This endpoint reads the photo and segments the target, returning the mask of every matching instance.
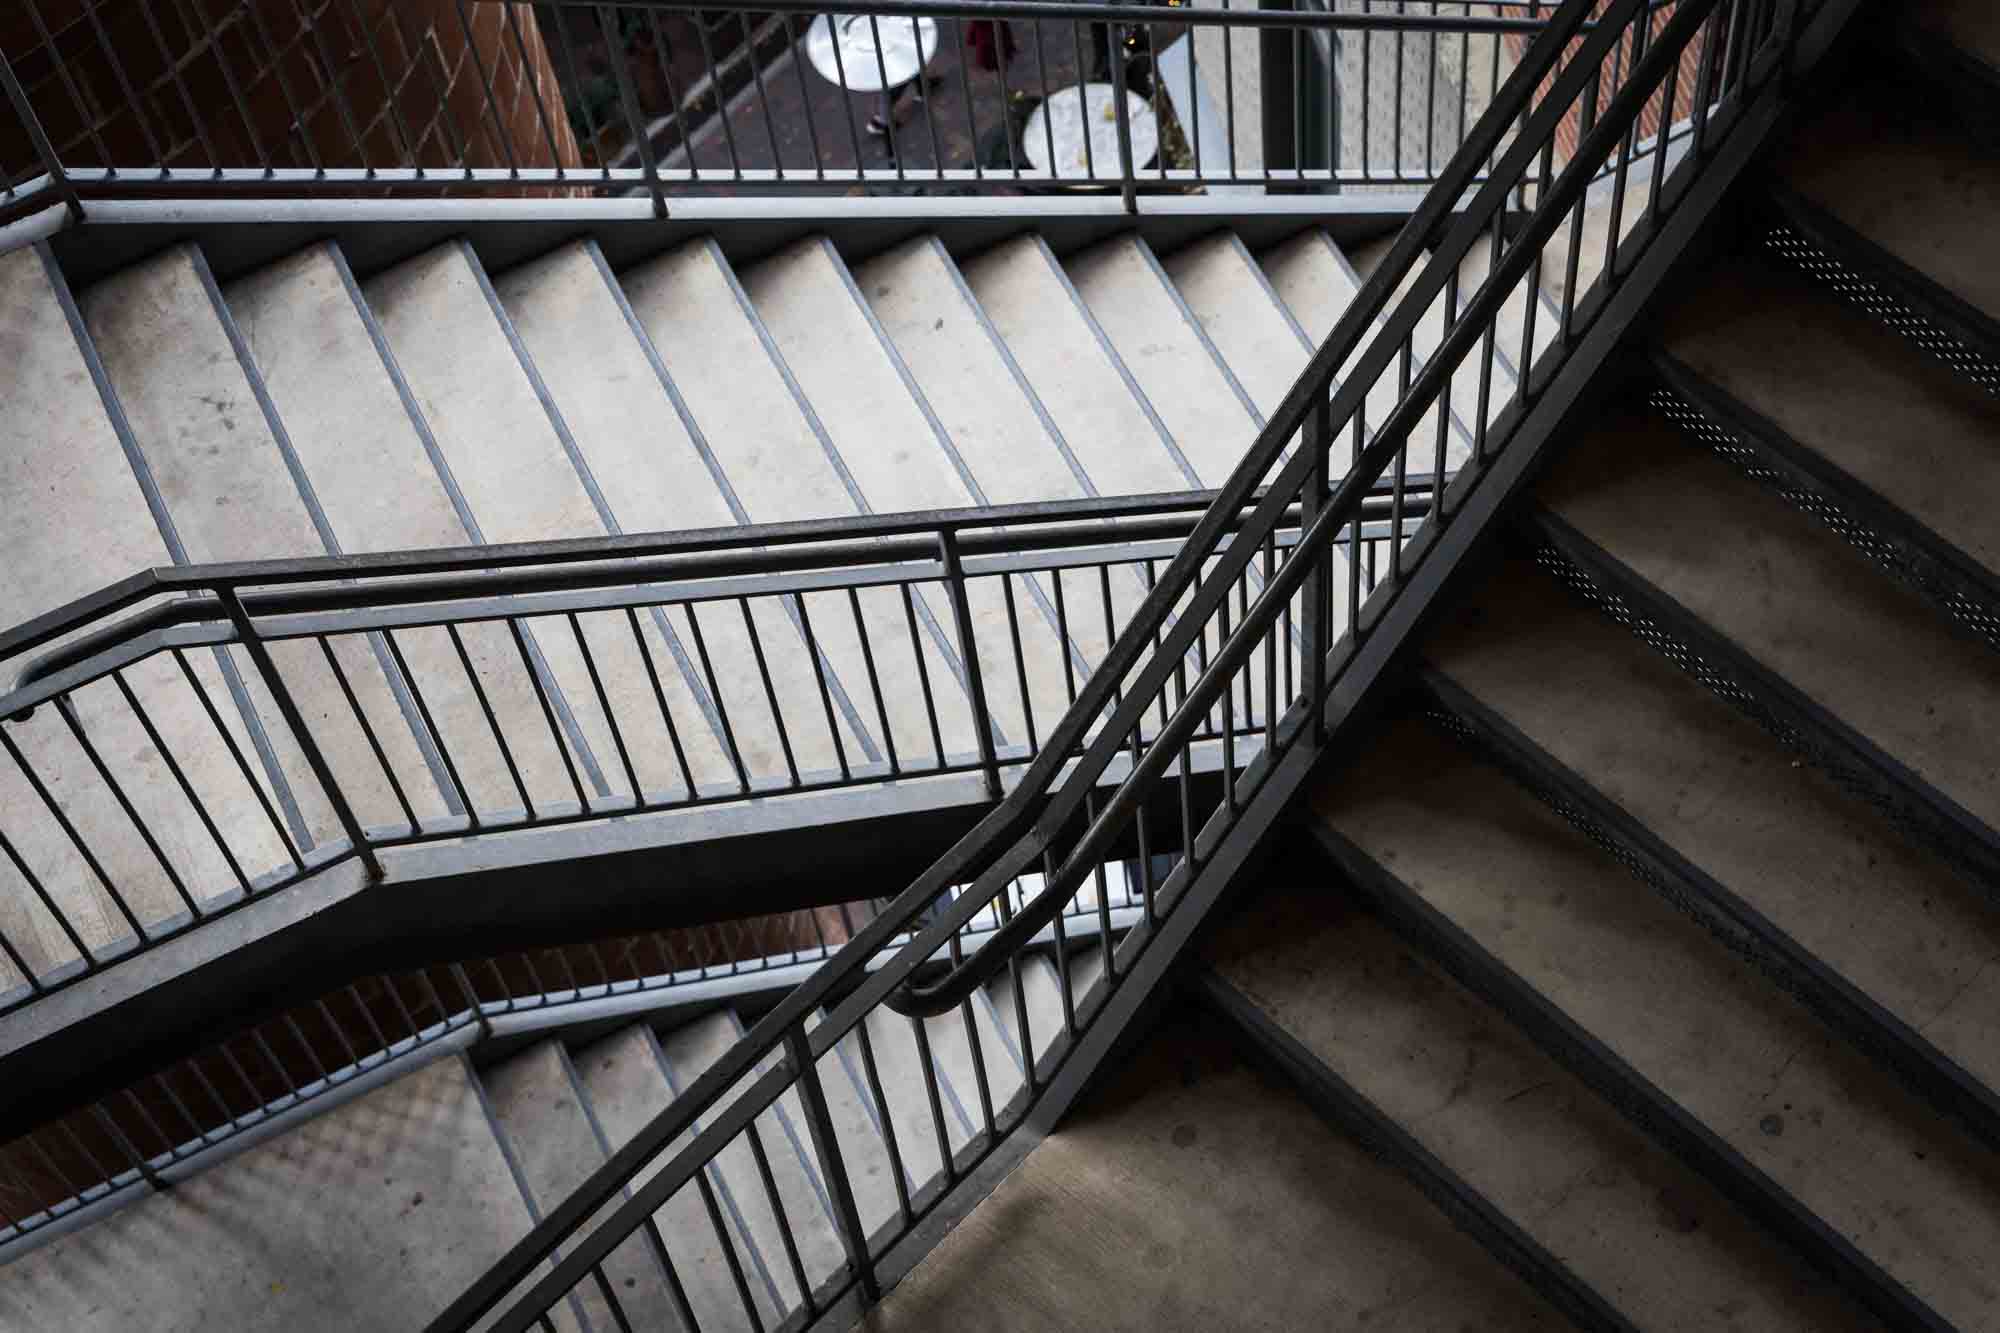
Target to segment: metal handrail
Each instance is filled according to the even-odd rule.
[[[1015,792],[634,1137],[428,1327],[438,1333],[483,1326],[505,1333],[535,1328],[569,1293],[593,1283],[617,1309],[600,1265],[784,1094],[795,1089],[804,1102],[848,1265],[826,1290],[800,1293],[808,1320],[847,1290],[878,1296],[877,1259],[1020,1125],[1114,988],[1192,891],[1244,808],[1297,745],[1320,746],[1341,674],[1438,544],[1437,536],[1517,442],[1527,403],[1551,381],[1608,305],[1610,290],[1692,191],[1710,151],[1736,130],[1745,101],[1790,60],[1800,14],[1794,0],[1690,0],[1655,34],[1640,0],[1611,0],[1590,32],[1596,0],[1568,0],[1269,423],[1097,671]],[[928,1016],[959,1005],[1055,916],[1121,833],[1136,833],[1143,917],[1115,957],[1108,949],[1095,1012],[1080,1004],[1019,1098],[943,1168],[945,1188],[904,1204],[886,1236],[861,1232],[844,1161],[827,1120],[817,1064],[880,1006]],[[1336,550],[1377,478],[1392,476],[1392,511],[1425,422],[1464,371],[1480,381],[1474,456],[1364,605],[1350,569],[1345,629],[1334,628]],[[1533,299],[1522,333],[1524,376],[1515,402],[1490,412],[1487,391],[1502,302],[1518,292],[1539,293],[1545,245],[1568,224],[1565,270],[1574,294],[1585,196],[1598,161],[1616,158],[1605,281],[1589,298],[1564,297],[1545,355],[1535,358]],[[1262,749],[1197,824],[1189,813],[1184,747],[1207,716],[1230,710],[1238,677],[1262,664],[1266,691],[1276,694],[1274,646],[1288,641],[1295,604],[1305,645],[1301,679],[1282,713],[1266,707]],[[1644,206],[1621,219],[1640,111],[1657,92],[1671,105],[1684,53],[1698,49],[1692,144],[1668,181],[1664,151],[1636,164],[1650,174]],[[1011,915],[968,962],[958,958],[956,932],[1015,876],[1040,865],[1047,887]],[[1171,869],[1159,878],[1146,813],[1181,762],[1179,840]],[[1446,311],[1443,344],[1421,371],[1414,369],[1410,337],[1436,302]],[[1489,275],[1462,307],[1456,298],[1459,263],[1483,240],[1494,247]],[[1575,159],[1558,174],[1549,161],[1554,131],[1579,106],[1584,134]],[[1505,241],[1489,228],[1512,191],[1534,198],[1525,229]],[[1598,109],[1605,58],[1630,35],[1630,73]],[[1296,500],[1303,527],[1279,563],[1267,541]],[[1395,386],[1395,405],[1369,435],[1366,404],[1377,381]],[[891,962],[870,973],[862,965],[895,933],[922,925]],[[1177,689],[1175,678],[1211,626],[1217,632],[1193,684]],[[1330,448],[1351,428],[1355,463],[1333,483]],[[1097,780],[1120,753],[1133,765],[1107,799]],[[1239,591],[1251,572],[1262,572],[1254,600]],[[941,962],[951,969],[942,981],[918,980]],[[1500,163],[1476,190],[1490,153]],[[1368,331],[1403,290],[1372,340]]]
[[[1069,688],[1096,668],[1083,631],[1100,617],[1106,641],[1142,586],[1208,513],[1213,491],[906,513],[569,540],[160,568],[134,575],[0,634],[0,669],[18,676],[0,695],[0,774],[25,782],[33,799],[0,812],[0,858],[62,935],[36,955],[19,911],[0,925],[0,950],[21,983],[0,992],[0,1013],[16,1009],[352,858],[377,875],[388,848],[628,814],[957,773],[978,773],[998,800],[1004,770],[1030,762],[1046,743],[1031,711],[1059,681],[1032,688],[1025,661],[1057,662]],[[1420,521],[1433,490],[1425,478],[1396,506],[1384,490],[1362,512],[1360,538],[1386,550],[1389,524]],[[125,919],[124,940],[88,937],[83,898],[95,887]],[[497,745],[507,780],[482,792],[462,771],[468,749]],[[338,827],[316,845],[299,836],[300,813],[321,806]],[[80,746],[99,781],[58,800]],[[922,716],[884,696],[899,680],[921,700]],[[136,793],[177,790],[191,810],[163,808]],[[548,743],[536,771],[522,752],[540,723]],[[1005,606],[1002,625],[976,623],[972,601]],[[62,881],[46,869],[59,854],[79,861]],[[291,770],[259,760],[290,749],[301,757]],[[195,727],[166,726],[171,710],[187,715],[193,695]],[[617,651],[634,654],[622,683],[611,675]],[[110,743],[121,732],[146,734],[136,751]],[[689,758],[708,727],[711,765]],[[417,786],[428,780],[443,807],[426,809]],[[482,632],[499,653],[475,667]],[[1016,667],[983,677],[980,659]],[[461,691],[456,718],[443,711],[450,690]],[[327,743],[349,734],[346,763]],[[424,634],[449,638],[422,656]],[[882,598],[898,604],[885,627]]]
[[[929,103],[900,130],[891,115],[883,151],[863,146],[860,102],[834,109],[797,66],[804,22],[825,9],[809,0],[741,0],[719,11],[682,0],[457,0],[462,38],[480,56],[474,22],[482,5],[505,10],[500,49],[476,60],[477,85],[441,85],[420,59],[399,68],[367,27],[352,32],[335,3],[279,19],[274,38],[310,65],[334,48],[354,51],[354,70],[320,70],[317,91],[291,88],[281,67],[222,40],[206,5],[132,0],[148,16],[157,50],[110,51],[94,26],[70,24],[0,58],[0,82],[42,174],[34,180],[0,180],[0,223],[60,201],[78,222],[89,199],[258,198],[475,193],[644,196],[664,215],[674,194],[719,184],[795,193],[854,186],[897,193],[926,182],[974,192],[1116,187],[1134,211],[1141,192],[1279,183],[1337,190],[1349,184],[1430,184],[1477,114],[1477,88],[1498,88],[1513,43],[1545,29],[1552,6],[1472,0],[1455,14],[1325,8],[1229,9],[1026,0],[860,0],[842,9],[886,25],[935,23],[939,45],[963,49],[969,24],[1022,24],[1021,67],[988,80],[941,62],[951,125]],[[1252,160],[1264,109],[1238,103],[1229,71],[1231,35],[1395,42],[1396,60],[1362,61],[1341,85],[1358,133],[1330,123],[1324,166],[1267,166]],[[1076,170],[1032,165],[1014,99],[1048,101],[1089,77],[1085,51],[1111,31],[1165,27],[1222,36],[1221,70],[1185,59],[1185,70],[1130,91],[1124,61],[1111,61],[1119,149]],[[662,54],[647,82],[664,86],[669,108],[645,108],[629,59],[609,61],[616,96],[604,103],[582,77],[584,40],[623,43],[617,23],[642,28],[639,48]],[[1134,97],[1180,125],[1187,161],[1134,159],[1130,107]],[[804,120],[810,163],[772,137],[711,120],[715,107],[740,93],[767,127]],[[1367,105],[1381,97],[1403,107],[1411,79],[1422,81],[1426,109],[1385,147],[1369,135]],[[745,42],[734,54],[685,37],[682,20],[713,11],[734,15]],[[485,57],[495,56],[551,75],[529,80],[533,97],[504,107]],[[88,108],[70,93],[62,62],[87,69],[100,61],[120,77],[97,80]],[[699,45],[698,77],[685,84],[669,54],[677,40]],[[398,98],[375,105],[347,84],[397,86]],[[975,160],[951,162],[941,146],[962,130]],[[721,123],[725,141],[699,149],[697,130]],[[978,160],[979,149],[1005,140],[1006,162]],[[285,124],[262,125],[263,106],[283,102]],[[179,43],[200,47],[203,61],[173,60]],[[38,70],[38,81],[22,89],[16,68]]]

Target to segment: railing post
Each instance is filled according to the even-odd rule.
[[[1313,561],[1302,583],[1303,616],[1302,637],[1306,661],[1302,681],[1312,721],[1312,735],[1315,748],[1326,741],[1324,704],[1326,660],[1331,647],[1330,608],[1332,545],[1325,552],[1308,557]],[[1314,461],[1305,483],[1301,506],[1300,531],[1308,530],[1323,507],[1329,491],[1329,462],[1332,432],[1330,390],[1320,392],[1306,420],[1302,444]]]
[[[797,1023],[785,1032],[786,1053],[798,1080],[818,1164],[835,1211],[842,1241],[862,1292],[868,1304],[879,1302],[881,1292],[869,1258],[867,1238],[860,1222],[849,1179],[845,1171],[829,1110],[803,1025]]]
[[[233,585],[215,589],[238,638],[278,708],[350,842],[372,879],[382,879],[383,871],[329,765],[272,660],[267,644],[262,640]]]
[[[13,71],[10,59],[0,52],[0,84],[4,84],[7,97],[29,138],[39,161],[49,177],[52,186],[67,208],[72,224],[81,223],[85,216],[79,195],[63,169],[53,145]]]
[[[1122,49],[1116,24],[1107,24],[1107,47],[1112,78],[1115,122],[1121,173],[1121,194],[1125,212],[1136,215],[1136,165],[1133,160],[1129,112],[1127,104],[1126,80]],[[1090,128],[1086,124],[1082,129],[1087,137]]]
[[[965,587],[965,580],[955,529],[945,528],[938,533],[946,583],[952,606],[958,649],[965,668],[968,691],[971,698],[981,766],[986,778],[989,796],[998,801],[1002,794],[990,712],[985,694]]]
[[[643,170],[646,185],[655,218],[666,218],[668,212],[659,176],[656,154],[645,125],[626,60],[614,58],[619,49],[616,39],[615,24],[609,7],[600,5],[598,12],[601,33],[613,58],[609,61],[615,75],[624,114],[630,127]]]

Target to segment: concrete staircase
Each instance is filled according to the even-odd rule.
[[[1910,89],[1872,86],[1805,126],[1745,211],[1737,246],[1689,281],[1622,387],[1520,505],[1506,548],[1441,617],[1415,671],[1410,702],[1311,794],[1299,824],[1316,858],[1239,916],[1210,950],[1207,989],[1319,1104],[1384,1116],[1429,1162],[1603,1303],[1585,1328],[1990,1328],[2000,1239],[2000,1077],[1996,831],[2000,831],[2000,658],[1992,628],[2000,600],[2000,421],[1991,362],[2000,310],[1987,233],[2000,210],[2000,157],[1912,104]],[[1967,59],[2000,73],[2000,44],[1984,19],[1963,31]]]
[[[173,1187],[39,1245],[7,1266],[0,1284],[0,1326],[11,1329],[246,1328],[417,1328],[699,1076],[745,1029],[733,1008],[700,1017],[537,1041],[501,1055],[447,1056]],[[682,1190],[656,1215],[654,1232],[621,1248],[605,1266],[605,1285],[568,1304],[558,1325],[568,1330],[770,1328],[802,1313],[801,1290],[818,1286],[846,1262],[797,1092],[786,1093],[729,1146],[695,1188]],[[822,1062],[823,1087],[862,1223],[873,1232],[942,1178],[942,1151],[958,1152],[1022,1084],[1026,1060],[1045,1051],[1063,1026],[1064,1005],[1054,962],[1036,954],[1024,960],[1018,997],[1011,976],[982,991],[966,1009],[916,1027],[884,1010]],[[1101,954],[1078,943],[1068,956],[1073,998],[1081,998],[1101,972]]]
[[[2000,1236],[2000,1053],[1996,1053],[2000,783],[1990,739],[2000,698],[1997,424],[2000,295],[1985,236],[2000,204],[2000,156],[1896,87],[1871,82],[1813,119],[1733,204],[1735,240],[1690,274],[1552,470],[1521,495],[1492,558],[1444,601],[1401,696],[1312,788],[1256,892],[1186,962],[1187,991],[1208,1013],[1168,1006],[1149,1043],[866,1316],[866,1326],[1813,1329],[1991,1327]],[[1226,235],[1160,260],[1131,237],[1059,261],[1032,235],[960,264],[930,237],[856,267],[811,240],[737,274],[706,241],[613,276],[586,243],[488,281],[462,245],[354,283],[323,249],[289,262],[330,271],[410,430],[460,540],[671,518],[692,486],[716,523],[1047,488],[1211,481],[1285,380],[1267,358],[1305,350],[1336,314],[1327,275],[1354,271],[1321,234],[1251,258]],[[526,1046],[480,1066],[444,1060],[196,1179],[23,1254],[0,1284],[0,1322],[85,1328],[162,1324],[418,1325],[730,1046],[742,1025],[725,1009],[686,1024]],[[768,1327],[800,1318],[805,1293],[843,1262],[827,1197],[789,1093],[556,1312],[552,1327]],[[1062,1021],[1061,978],[1033,954],[959,1014],[912,1026],[881,1013],[821,1071],[865,1226],[895,1219],[1010,1092]],[[299,496],[300,534],[337,528],[282,417],[284,366],[321,375],[339,356],[245,332],[253,277],[218,293],[186,249],[117,278],[136,294],[85,310],[84,370],[117,388],[115,314],[163,312],[123,340],[254,373],[253,422]],[[1956,44],[1964,96],[2000,105],[2000,36],[1973,6],[1932,3],[1901,20]],[[130,402],[101,429],[125,461],[141,431],[175,441],[244,401],[195,380],[195,404]],[[214,454],[149,468],[140,489],[158,511],[194,492],[205,466],[260,505],[280,495]],[[622,447],[677,425],[695,462],[646,509],[620,488],[662,473]],[[200,290],[228,338],[207,343],[138,291]],[[173,551],[253,537],[209,516],[170,530]],[[575,754],[589,750],[589,695],[574,692]],[[545,669],[570,697],[577,668],[555,646]]]
[[[0,258],[0,339],[9,351],[0,422],[17,446],[0,457],[0,559],[17,572],[0,591],[0,623],[14,624],[149,565],[361,553],[1178,490],[1217,485],[1359,287],[1356,271],[1325,231],[1311,227],[1259,256],[1226,229],[1162,257],[1134,232],[1060,258],[1033,232],[961,257],[934,234],[852,261],[819,236],[741,266],[705,237],[615,273],[587,238],[496,275],[461,241],[362,276],[331,241],[221,283],[199,245],[178,244],[74,293],[45,247]],[[905,609],[895,596],[810,595],[790,618],[772,598],[745,612],[661,610],[644,632],[614,612],[538,619],[517,638],[499,623],[344,636],[324,663],[309,642],[274,652],[363,827],[430,828],[472,812],[581,805],[614,810],[634,795],[723,786],[776,781],[863,760],[975,751],[967,708],[946,706],[933,736],[925,697],[967,689],[945,597],[933,589]],[[114,762],[145,829],[124,818],[55,709],[5,728],[107,872],[97,876],[14,762],[0,762],[7,835],[21,863],[0,857],[0,989],[107,951],[340,835],[337,822],[245,658],[203,651],[150,659],[126,673],[136,707],[101,683],[79,695],[79,724]],[[1023,578],[1013,607],[995,579],[973,586],[974,638],[985,679],[1025,685],[989,690],[1003,741],[1045,730],[1106,644],[1106,627],[1078,613],[1067,663],[1047,582]],[[207,831],[177,785],[244,810],[251,786],[270,818]],[[139,708],[186,770],[183,785],[158,765]],[[829,694],[799,636],[809,611]],[[1464,456],[1463,420],[1448,427],[1452,458]],[[1019,610],[1023,660],[1015,662],[1008,626]],[[77,926],[67,931],[37,889]]]

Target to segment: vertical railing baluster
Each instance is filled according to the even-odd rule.
[[[13,71],[11,61],[0,57],[0,83],[43,169],[49,177],[51,186],[67,208],[71,225],[84,221],[85,214],[79,194],[66,175],[53,145]]]
[[[882,1295],[869,1255],[866,1235],[863,1231],[824,1092],[803,1024],[789,1028],[785,1035],[787,1055],[799,1084],[815,1155],[835,1211],[838,1228],[853,1271],[866,1301],[873,1305]]]
[[[952,608],[958,648],[966,674],[981,767],[986,776],[988,794],[997,801],[1002,794],[991,720],[975,641],[956,530],[944,527],[938,534],[945,579]]]
[[[657,156],[641,112],[627,60],[616,58],[621,46],[612,37],[614,25],[611,19],[609,6],[598,6],[599,27],[605,38],[607,51],[613,53],[609,62],[615,76],[622,109],[630,129],[633,142],[640,158],[645,184],[655,218],[667,218],[668,211],[658,172]],[[719,108],[725,115],[727,108]]]
[[[1136,189],[1136,165],[1133,159],[1129,110],[1127,103],[1126,75],[1116,29],[1107,24],[1107,44],[1113,91],[1115,124],[1119,153],[1121,197],[1126,214],[1137,214]],[[1088,143],[1089,127],[1087,117],[1083,129],[1086,144]]]
[[[383,878],[382,866],[319,745],[306,726],[304,718],[273,661],[268,648],[245,609],[236,587],[224,585],[214,590],[239,639],[270,694],[356,854],[372,879]]]

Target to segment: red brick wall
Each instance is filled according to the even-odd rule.
[[[1602,67],[1599,78],[1598,105],[1600,113],[1630,76],[1636,44],[1629,26],[1620,44]],[[1699,35],[1682,54],[1672,119],[1684,119],[1692,111],[1702,40]],[[1580,139],[1581,105],[1571,111],[1556,134],[1556,162],[1567,162],[1574,153]],[[1638,135],[1641,140],[1660,131],[1664,101],[1663,90],[1657,91],[1641,112]],[[1539,6],[1517,5],[1505,7],[1511,17],[1546,17],[1555,6],[1546,3]],[[1649,32],[1656,36],[1673,17],[1673,6],[1668,6],[1651,15]],[[1512,34],[1507,39],[1517,59],[1532,39]],[[1572,54],[1583,43],[1581,39],[1570,44]],[[1603,0],[1599,10],[1608,6],[1611,0]],[[1719,25],[1709,31],[1720,32]]]
[[[66,164],[136,166],[165,162],[177,167],[534,166],[576,165],[580,160],[552,63],[530,8],[475,1],[463,7],[444,0],[109,0],[46,0],[30,11],[25,0],[0,21],[0,41]],[[0,162],[17,171],[27,152],[17,133],[0,134]]]

